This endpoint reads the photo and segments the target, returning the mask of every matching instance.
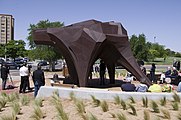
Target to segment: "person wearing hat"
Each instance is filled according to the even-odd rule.
[[[171,78],[165,78],[165,82],[163,84],[162,88],[162,92],[172,92],[173,88],[174,87],[170,84],[171,82]]]
[[[2,85],[2,90],[5,90],[6,87],[6,83],[9,72],[9,70],[5,63],[3,63],[1,67],[1,71]]]
[[[136,86],[133,84],[130,83],[133,81],[133,76],[131,77],[126,77],[126,79],[122,81],[125,83],[121,85],[121,89],[124,91],[128,92],[132,92],[135,91]]]
[[[34,97],[36,97],[38,92],[40,88],[40,87],[45,85],[45,79],[43,70],[41,70],[41,66],[38,65],[37,68],[38,69],[33,72],[33,76],[32,76],[35,88],[34,93]]]
[[[21,81],[20,86],[19,93],[25,93],[26,89],[27,85],[28,87],[29,77],[29,72],[28,67],[25,66],[28,64],[24,63],[22,64],[24,65],[20,68],[19,73],[20,71]]]

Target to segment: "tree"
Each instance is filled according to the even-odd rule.
[[[147,61],[148,59],[148,54],[147,54],[149,50],[146,43],[146,38],[144,34],[141,34],[137,37],[136,35],[132,35],[130,39],[131,48],[134,56],[135,56],[135,58],[139,60],[143,60]]]
[[[12,40],[8,42],[6,46],[6,53],[7,57],[10,57],[14,59],[17,57],[21,57],[19,56],[24,57],[26,51],[25,46],[25,42],[22,40]]]
[[[60,58],[61,58],[61,55],[58,53],[57,53],[55,48],[51,46],[47,45],[36,45],[33,40],[32,37],[32,31],[38,28],[49,28],[60,27],[64,26],[64,23],[58,22],[51,22],[48,20],[42,20],[44,21],[40,21],[36,24],[30,24],[30,28],[28,29],[29,33],[29,37],[28,35],[27,40],[29,41],[29,45],[32,50],[29,54],[33,59],[36,59],[47,60],[50,64],[49,70],[51,71],[55,69],[54,61],[55,61]]]
[[[0,44],[0,57],[4,57],[5,55],[5,46],[2,44]]]

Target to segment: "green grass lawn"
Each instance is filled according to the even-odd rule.
[[[174,59],[179,60],[181,61],[181,58],[179,57],[167,57],[165,61],[164,62],[164,58],[157,58],[152,62],[145,62],[146,66],[147,65],[154,63],[157,65],[172,65],[174,60]]]

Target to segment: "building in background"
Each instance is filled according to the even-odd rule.
[[[14,40],[14,19],[12,15],[2,14],[0,14],[0,44],[5,44],[9,42],[10,40]]]

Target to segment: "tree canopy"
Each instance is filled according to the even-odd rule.
[[[153,61],[156,57],[161,58],[166,58],[168,56],[174,56],[175,54],[174,52],[169,49],[165,49],[165,46],[161,45],[157,44],[159,43],[155,43],[147,42],[146,40],[146,36],[143,34],[141,34],[137,36],[136,35],[132,35],[130,39],[131,48],[134,56],[135,56],[136,59],[141,60],[148,61],[152,60]],[[178,53],[177,56],[179,55]]]
[[[14,59],[18,57],[24,57],[24,56],[26,52],[25,45],[27,44],[22,40],[12,40],[8,42],[6,46],[6,53],[7,57],[10,57]]]
[[[33,40],[32,37],[32,33],[34,29],[41,28],[51,28],[60,27],[64,26],[64,23],[58,22],[51,22],[48,20],[44,20],[40,21],[36,24],[30,24],[30,28],[28,29],[29,33],[28,37],[27,38],[28,42],[29,40],[29,46],[32,50],[29,53],[30,57],[34,59],[47,60],[50,64],[50,71],[52,66],[52,69],[54,69],[54,65],[53,62],[62,57],[61,56],[57,51],[56,53],[56,49],[54,47],[46,45],[36,45]]]

